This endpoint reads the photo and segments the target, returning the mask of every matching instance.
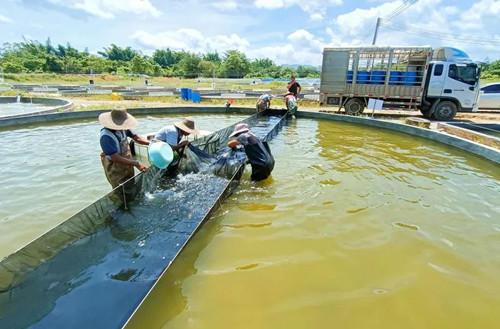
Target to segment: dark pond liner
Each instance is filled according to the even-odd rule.
[[[237,185],[245,165],[233,166],[231,172],[226,171],[222,177],[207,173],[187,173],[171,178],[164,178],[164,172],[151,169],[134,177],[134,191],[119,187],[72,217],[0,262],[0,328],[121,328],[164,272],[221,202]],[[251,126],[254,133],[264,141],[269,141],[286,121],[285,111],[274,111],[263,115],[255,115],[243,120]],[[211,156],[221,152],[226,144],[233,125],[196,141],[196,146]]]

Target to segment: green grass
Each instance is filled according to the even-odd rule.
[[[41,84],[54,85],[65,84],[88,85],[89,79],[93,79],[96,85],[112,85],[121,86],[144,87],[144,78],[135,76],[126,76],[106,74],[100,74],[91,76],[83,74],[54,74],[45,73],[41,74],[5,74],[4,78],[6,83]],[[150,85],[174,88],[212,88],[212,79],[188,79],[161,77],[152,77],[148,79]],[[284,89],[286,86],[286,82],[275,82],[263,84],[252,84],[252,79],[241,80],[219,79],[215,79],[215,89],[249,90],[247,89]]]
[[[480,80],[480,84],[482,85],[490,83],[495,83],[493,82],[497,83],[500,82],[500,78],[489,78],[485,79],[481,78]]]

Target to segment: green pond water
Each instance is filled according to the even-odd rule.
[[[500,172],[498,165],[450,147],[402,134],[342,123],[298,119],[290,122],[270,144],[277,163],[271,178],[258,184],[249,182],[249,169],[245,174],[239,187],[197,234],[156,287],[132,320],[127,328],[274,328],[496,328],[500,320]],[[99,160],[98,125],[89,122],[0,132],[4,142],[3,166],[0,174],[3,184],[0,197],[0,251],[4,256],[68,217],[109,190]],[[212,116],[195,117],[201,129],[213,130],[237,121],[241,116]],[[149,132],[174,119],[140,118],[139,132]]]
[[[18,102],[20,103],[0,103],[0,117],[7,116],[11,116],[25,114],[29,114],[34,112],[45,111],[51,109],[51,107],[40,104],[24,103]]]
[[[495,328],[500,322],[500,171],[497,165],[449,147],[405,135],[347,124],[299,119],[290,123],[270,144],[277,162],[271,179],[259,184],[249,183],[247,175],[239,188],[197,235],[158,284],[129,324],[127,328],[385,328]]]
[[[71,216],[111,190],[105,177],[100,160],[99,134],[101,127],[95,120],[59,125],[51,125],[21,129],[0,131],[0,140],[2,140],[2,167],[0,171],[0,180],[2,184],[0,191],[0,258],[5,257]],[[247,116],[235,115],[192,115],[200,129],[212,131],[223,128],[240,120]],[[163,125],[177,121],[183,116],[171,115],[170,116],[138,117],[139,123],[136,132],[144,134],[156,131]]]

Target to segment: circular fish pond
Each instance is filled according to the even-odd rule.
[[[300,119],[289,123],[270,144],[277,162],[271,178],[258,184],[249,182],[247,173],[238,189],[196,236],[159,282],[126,328],[322,328],[334,326],[341,328],[447,328],[496,327],[500,310],[500,205],[498,201],[500,173],[497,165],[453,148],[407,135],[350,124]]]
[[[269,144],[277,162],[272,177],[260,183],[249,182],[250,170],[246,171],[238,188],[194,237],[149,295],[126,328],[319,328],[335,326],[341,328],[492,328],[498,325],[500,285],[500,173],[498,165],[460,150],[417,137],[363,126],[322,120],[296,119],[290,121]],[[86,122],[0,132],[4,144],[8,146],[2,157],[8,161],[2,174],[0,226],[2,251],[5,255],[24,244],[37,234],[48,229],[109,190],[99,162],[98,124]],[[238,121],[242,116],[208,115],[194,117],[201,129],[214,130]],[[140,119],[139,132],[155,131],[169,120],[149,117]]]
[[[71,107],[71,102],[65,100],[59,99],[42,98],[24,97],[0,97],[0,119],[8,117],[16,117],[20,116],[37,114],[53,112]]]

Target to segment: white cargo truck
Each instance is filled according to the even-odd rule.
[[[433,49],[429,47],[372,47],[324,48],[323,57],[320,91],[320,104],[337,106],[348,114],[357,115],[363,112],[370,98],[384,100],[384,107],[404,108],[414,110],[418,109],[425,117],[440,120],[451,120],[458,111],[476,111],[479,93],[479,67],[461,50],[454,48],[446,47]]]

